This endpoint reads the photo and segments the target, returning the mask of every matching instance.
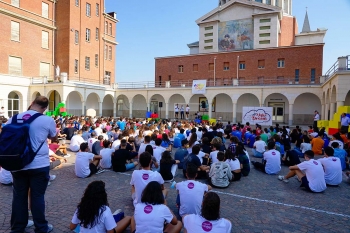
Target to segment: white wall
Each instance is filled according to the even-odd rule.
[[[254,49],[264,48],[273,47],[278,47],[279,26],[280,22],[278,18],[278,14],[276,13],[277,14],[273,14],[259,15],[254,17]],[[270,30],[260,30],[260,26],[270,26]],[[261,23],[260,24],[260,19],[271,19],[271,22]],[[270,33],[270,37],[260,37],[261,32],[262,33]],[[260,44],[259,41],[263,41],[264,40],[270,40],[270,44]]]
[[[305,33],[296,35],[295,40],[295,45],[304,45],[311,44],[324,43],[324,41],[325,33],[321,32],[320,33],[316,33],[312,32],[313,33]]]
[[[293,114],[314,114],[314,111],[317,110],[320,112],[321,112],[321,102],[319,98],[313,94],[305,93],[299,96],[298,96],[294,103],[293,108]]]

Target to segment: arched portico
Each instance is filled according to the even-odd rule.
[[[313,122],[314,112],[316,110],[322,114],[321,108],[321,102],[320,98],[316,95],[312,93],[302,93],[295,99],[293,107],[293,123],[297,125],[312,125]]]
[[[49,102],[48,111],[53,111],[56,107],[61,101],[61,96],[59,92],[55,90],[53,90],[48,93]]]
[[[260,106],[260,102],[257,96],[251,93],[246,93],[242,95],[237,99],[236,110],[236,119],[238,119],[238,121],[242,121],[242,117],[243,107],[258,107]],[[233,117],[233,121],[236,122],[235,118],[235,114]],[[241,122],[244,123],[246,122]]]
[[[215,96],[213,100],[213,109],[212,118],[218,119],[222,119],[224,121],[232,121],[232,116],[233,108],[232,99],[229,95],[224,93],[220,93]]]
[[[336,87],[337,86],[333,85],[330,97],[330,111],[329,115],[331,116],[329,116],[330,118],[328,119],[333,120],[333,116],[336,111],[337,92]]]
[[[114,97],[112,95],[108,94],[104,97],[102,104],[102,115],[105,116],[113,116],[114,101]]]
[[[75,115],[85,115],[86,113],[85,106],[85,102],[84,102],[80,92],[76,91],[72,91],[68,94],[66,102],[66,109],[68,114]]]
[[[293,109],[293,104],[289,105],[289,101],[287,97],[284,95],[280,93],[272,93],[268,95],[267,95],[264,101],[264,106],[267,107],[272,107],[273,109],[273,114],[272,118],[273,122],[280,123],[278,122],[292,124],[293,118],[292,119]],[[291,112],[291,116],[289,116],[289,112]]]
[[[138,118],[142,118],[146,116],[147,106],[146,99],[143,95],[139,94],[136,94],[132,99],[132,116]]]
[[[196,108],[192,109],[192,106],[188,103],[186,103],[185,97],[180,94],[173,94],[169,99],[166,107],[166,118],[173,117],[175,116],[175,106],[177,103],[180,109],[182,104],[186,110],[186,105],[189,104],[190,109],[190,113],[189,118],[193,118],[192,114],[193,116]],[[179,116],[180,118],[180,115]]]
[[[101,116],[102,114],[102,103],[97,93],[92,92],[87,96],[86,101],[86,114],[90,116]]]
[[[158,94],[155,94],[151,96],[149,100],[149,111],[153,113],[155,112],[159,114],[159,117],[162,118],[166,117],[166,113],[165,99],[162,95]],[[160,103],[161,101],[161,105]]]
[[[128,97],[125,95],[119,95],[117,98],[116,102],[117,106],[117,116],[120,117],[124,117],[129,116],[129,113],[130,105]]]

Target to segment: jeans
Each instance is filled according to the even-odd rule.
[[[20,171],[16,172],[12,172],[13,180],[13,199],[12,204],[11,227],[11,233],[23,233],[28,222],[28,192],[30,188],[31,209],[35,226],[35,233],[46,233],[48,229],[48,223],[45,218],[45,202],[44,197],[45,193],[49,180],[49,166],[47,167]]]
[[[263,158],[263,153],[259,152],[254,149],[252,149],[253,153],[253,156],[259,158]]]
[[[130,163],[125,165],[126,169],[126,171],[127,171],[135,167],[135,164],[134,163]]]

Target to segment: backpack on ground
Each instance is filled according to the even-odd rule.
[[[44,140],[36,151],[33,151],[29,133],[30,125],[35,119],[44,114],[36,113],[28,119],[23,121],[22,123],[18,123],[17,118],[18,114],[13,116],[11,124],[6,125],[2,130],[0,137],[0,166],[9,171],[19,170],[23,168],[34,160],[34,158],[44,143],[46,139]]]

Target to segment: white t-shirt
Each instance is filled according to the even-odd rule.
[[[305,142],[301,143],[300,148],[303,154],[304,152],[305,154],[305,151],[313,149],[312,148],[312,147],[310,143],[303,143]]]
[[[148,143],[141,143],[141,144],[139,148],[138,155],[143,154],[141,153],[145,152],[145,149],[147,145],[151,145]]]
[[[208,187],[207,185],[197,181],[191,180],[185,180],[187,181],[183,181],[176,184],[176,188],[179,192],[181,205],[180,206],[179,213],[181,217],[187,214],[200,214],[204,193],[208,191]]]
[[[10,171],[5,170],[5,169],[0,167],[0,183],[5,184],[9,184],[13,182],[12,175]]]
[[[191,147],[187,148],[188,153],[191,154],[192,152],[192,150],[193,146],[199,144],[198,140],[197,142],[196,140],[193,145]]]
[[[217,162],[218,162],[217,155],[219,151],[217,150],[215,151],[213,151],[211,152],[209,157],[212,159],[212,164],[213,164]]]
[[[321,120],[320,119],[320,117],[318,113],[316,115],[315,113],[314,120],[315,121]]]
[[[337,142],[339,144],[339,148],[342,149],[344,149],[344,143],[338,140],[333,140],[329,142],[329,144],[330,148],[333,142]]]
[[[116,140],[112,143],[111,149],[112,148],[115,150],[119,149],[120,143],[121,145],[121,140],[118,139]]]
[[[177,106],[175,106],[174,109],[175,112],[178,112],[179,111],[179,107]]]
[[[136,225],[136,233],[163,233],[164,229],[164,222],[169,223],[171,222],[174,217],[170,210],[166,205],[162,204],[156,205],[152,205],[144,203],[138,203],[135,207],[134,217]]]
[[[320,161],[324,168],[325,174],[325,180],[326,184],[333,185],[339,185],[342,181],[342,169],[340,159],[336,157],[330,157],[326,158],[321,158],[316,161]]]
[[[231,231],[232,225],[230,221],[221,217],[219,220],[213,221],[209,221],[199,215],[191,214],[186,216],[185,216],[183,221],[184,227],[187,231],[189,233],[199,233],[203,232],[218,233],[230,233]]]
[[[265,142],[266,141],[260,140],[256,141],[255,141],[253,145],[253,147],[257,147],[255,148],[257,152],[264,153],[265,151],[265,147],[267,146]]]
[[[158,164],[160,164],[160,159],[161,161],[162,153],[167,149],[160,146],[155,146],[153,149],[153,155],[157,161]]]
[[[73,152],[75,152],[79,151],[80,147],[80,144],[84,143],[86,141],[80,136],[82,135],[74,135],[71,139],[69,147]]]
[[[274,149],[273,150],[269,150],[267,151],[263,154],[264,160],[266,160],[265,172],[268,174],[277,174],[281,169],[281,156],[280,152]]]
[[[141,195],[144,189],[148,183],[152,181],[156,181],[161,184],[164,184],[164,181],[160,173],[151,171],[152,170],[134,170],[132,174],[131,180],[130,183],[132,186],[133,184],[135,188],[134,205],[141,202]]]
[[[232,171],[236,170],[241,169],[239,160],[238,159],[232,160],[233,159],[229,160],[227,159],[225,162],[230,165],[231,171]]]
[[[111,158],[112,153],[115,151],[114,149],[110,148],[103,148],[100,152],[101,157],[102,155],[102,159],[100,161],[100,166],[105,169],[108,169],[112,167]]]
[[[324,176],[325,176],[322,164],[320,162],[313,159],[308,160],[310,161],[305,161],[297,165],[298,166],[300,170],[305,171],[306,176],[309,183],[309,186],[312,191],[317,192],[321,192],[325,190],[326,189],[326,185]]]
[[[151,130],[147,130],[143,132],[143,136],[151,135],[153,132]]]
[[[94,131],[96,132],[96,136],[98,136],[102,134],[103,132],[101,128],[100,127],[96,127]]]
[[[202,151],[199,151],[198,155],[196,156],[200,159],[201,165],[203,162],[203,158],[205,155],[206,154]]]
[[[196,132],[197,136],[197,140],[201,140],[202,139],[202,135],[203,135],[202,131],[198,131],[198,129]]]
[[[186,112],[189,112],[190,108],[191,107],[186,107]]]
[[[80,233],[99,233],[108,231],[114,229],[117,225],[115,221],[112,213],[109,207],[107,206],[105,206],[105,210],[103,212],[100,216],[100,218],[98,222],[95,226],[90,229],[91,228],[85,228],[82,226],[80,226]],[[81,221],[78,219],[77,214],[77,210],[76,210],[71,221],[74,224],[80,224]]]
[[[49,151],[47,140],[48,137],[55,137],[57,133],[56,130],[56,125],[53,118],[43,115],[33,121],[30,125],[29,133],[32,147],[35,152],[40,146],[43,142],[42,146],[31,163],[25,166],[22,170],[34,169],[46,167],[50,166]],[[31,110],[18,114],[18,123],[23,123],[20,119],[24,118],[25,119],[29,119],[30,117],[39,112],[32,110]],[[6,124],[9,124],[13,121],[11,117]]]
[[[89,138],[88,141],[88,145],[90,153],[92,151],[92,147],[95,142],[98,141],[96,138]]]
[[[90,175],[90,167],[89,169],[90,160],[93,160],[94,155],[93,153],[85,152],[79,152],[76,154],[75,167],[75,172],[76,176],[81,178],[85,178]]]

